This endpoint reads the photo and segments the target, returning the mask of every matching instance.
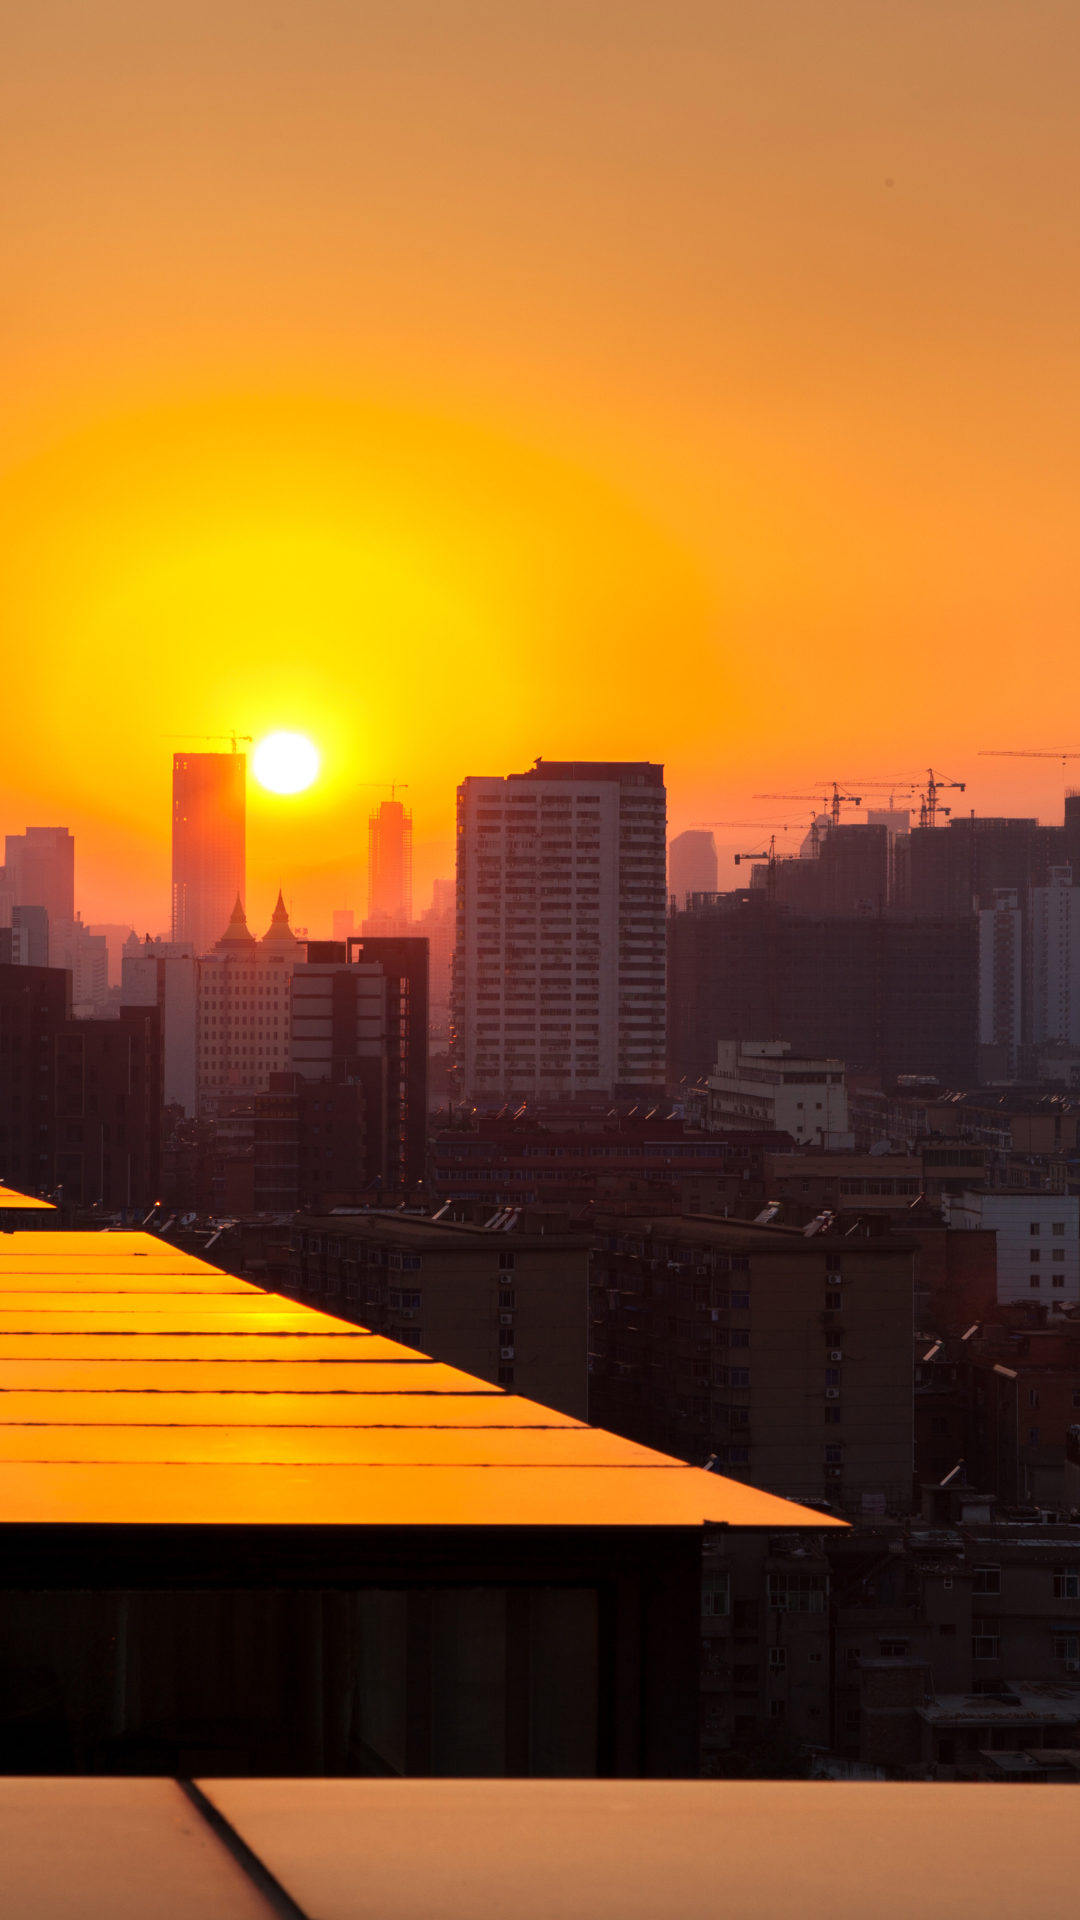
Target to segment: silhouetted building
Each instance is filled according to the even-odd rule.
[[[235,898],[246,899],[245,835],[246,831],[246,755],[235,752],[227,754],[174,754],[173,763],[172,882],[172,939],[191,944],[197,956],[211,950],[229,919]]]
[[[308,942],[307,963],[293,969],[291,1024],[291,1066],[305,1081],[336,1086],[352,1082],[362,1087],[367,1178],[394,1192],[420,1184],[425,1176],[427,1143],[428,941],[418,938],[352,938],[346,943]]]
[[[470,1101],[493,1104],[509,1098],[663,1091],[665,843],[666,798],[662,766],[645,763],[538,762],[527,773],[502,779],[469,777],[458,790],[458,919],[454,987],[454,1055],[461,1093]]]
[[[65,969],[0,966],[0,1177],[35,1191],[62,1187],[65,1200],[112,1209],[153,1204],[159,1177],[162,1099],[160,1026],[157,1009],[126,1008],[118,1021],[75,1020],[71,1016],[71,975]]]
[[[944,827],[915,827],[910,834],[910,910],[935,915],[962,915],[993,906],[995,889],[1014,889],[1023,903],[1029,887],[1047,885],[1051,868],[1066,863],[1066,829],[1042,825],[1034,818],[977,817],[973,815],[954,818]]]
[[[833,824],[817,829],[817,856],[778,860],[770,873],[769,866],[759,865],[753,868],[752,887],[770,890],[776,902],[801,912],[844,915],[879,912],[889,903],[889,835],[885,824]]]
[[[796,1053],[815,1058],[840,1056],[850,1068],[870,1068],[893,1080],[904,1073],[924,1073],[952,1086],[975,1084],[978,1025],[977,919],[970,913],[945,919],[911,914],[807,915],[770,905],[764,889],[727,894],[669,918],[669,1085],[693,1082],[711,1072],[718,1040],[747,1040],[782,1034]]]
[[[690,829],[674,837],[668,844],[668,892],[682,906],[689,903],[688,897],[696,893],[716,892],[718,882],[718,865],[714,834],[710,831]]]
[[[363,1088],[356,1077],[336,1081],[328,1077],[311,1080],[296,1072],[272,1074],[268,1091],[256,1095],[253,1103],[251,1207],[257,1212],[293,1212],[302,1207],[355,1206],[372,1203],[382,1164],[369,1169]]]
[[[194,1119],[198,1103],[197,980],[199,964],[190,945],[180,942],[151,942],[148,938],[137,954],[125,954],[122,959],[121,1006],[158,1006],[161,1014],[163,1046],[163,1078],[164,1104],[178,1108],[183,1115]]]
[[[1024,1015],[1024,916],[1015,888],[996,888],[992,905],[979,911],[979,1026],[980,1078],[984,1082],[1012,1077],[1016,1069],[1020,1048],[1026,1038]]]
[[[396,928],[410,926],[412,918],[412,815],[401,803],[393,799],[381,803],[379,809],[369,816],[368,884],[368,922],[389,921]]]

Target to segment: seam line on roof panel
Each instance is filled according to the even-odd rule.
[[[177,1780],[179,1788],[281,1920],[309,1920],[306,1914],[231,1824],[193,1781]]]

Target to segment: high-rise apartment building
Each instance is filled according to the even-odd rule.
[[[453,1044],[460,1089],[464,1098],[488,1103],[506,1098],[662,1092],[665,1084],[665,975],[666,799],[662,766],[648,763],[538,762],[526,773],[505,778],[469,777],[458,790],[457,895]]]
[[[412,919],[412,815],[401,803],[393,799],[383,803],[369,816],[368,916],[365,931],[376,932],[375,922],[391,922],[395,930],[407,928]]]
[[[173,761],[172,889],[172,940],[190,943],[198,956],[209,952],[228,924],[234,901],[246,898],[245,841],[246,805],[246,755],[235,752],[224,754],[175,754]]]
[[[1031,887],[1029,898],[1031,973],[1031,1038],[1036,1046],[1046,1042],[1080,1043],[1080,891],[1074,886],[1072,867],[1051,868],[1048,885]]]
[[[395,1193],[424,1180],[427,1154],[428,942],[414,937],[353,937],[346,943],[310,942],[305,964],[295,968],[292,993],[292,1068],[312,1089],[321,1082],[327,1091],[353,1082],[362,1088],[368,1179]]]
[[[1024,981],[1023,948],[1023,914],[1015,888],[999,888],[994,891],[993,906],[979,910],[979,1019],[980,1075],[984,1082],[1010,1077],[1016,1069],[1018,1050],[1023,1040]]]

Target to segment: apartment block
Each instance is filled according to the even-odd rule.
[[[30,827],[22,835],[6,835],[3,892],[10,893],[12,905],[44,907],[53,936],[47,963],[35,955],[30,964],[64,965],[60,930],[75,919],[74,888],[74,839],[67,827]]]
[[[597,1423],[690,1461],[715,1457],[720,1471],[790,1498],[827,1502],[855,1514],[906,1511],[910,1500],[913,1437],[912,1366],[914,1248],[910,1239],[885,1233],[841,1234],[695,1216],[651,1222],[596,1211],[590,1304],[590,1417]]]
[[[1011,1192],[1000,1189],[943,1196],[946,1224],[957,1230],[993,1230],[997,1236],[997,1298],[1000,1306],[1014,1302],[1041,1303],[1050,1309],[1067,1310],[1080,1303],[1080,1198],[1063,1193]]]
[[[290,1243],[288,1288],[339,1317],[349,1318],[447,1364],[581,1420],[588,1419],[587,1327],[589,1236],[496,1231],[443,1221],[374,1212],[361,1215],[304,1216],[296,1221]]]
[[[468,778],[458,790],[457,923],[452,1042],[461,1095],[479,1104],[497,1104],[508,1098],[663,1092],[665,1077],[665,863],[666,797],[661,766],[644,763],[537,762],[527,773],[501,778]]]
[[[161,1016],[163,1048],[164,1104],[180,1108],[187,1117],[195,1117],[198,1103],[199,1047],[197,1038],[200,964],[189,943],[151,941],[148,936],[143,945],[123,954],[121,964],[121,1006],[158,1006]]]

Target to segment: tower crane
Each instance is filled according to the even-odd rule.
[[[822,798],[819,793],[783,794],[753,794],[754,799],[768,799],[806,801],[820,805],[822,810],[830,813],[832,824],[838,826],[840,819],[840,809],[842,804],[851,804],[857,807],[861,805],[861,796],[841,792],[838,783],[832,781],[833,792],[831,802],[827,796]]]
[[[409,783],[397,782],[360,782],[360,786],[366,788],[375,788],[380,789],[390,787],[392,802],[398,789],[407,790]]]
[[[937,797],[941,791],[948,789],[957,789],[964,792],[967,784],[945,777],[937,778],[932,768],[927,768],[927,785],[921,799],[919,825],[933,828],[936,824],[936,815],[939,811],[948,816],[952,808],[942,807]]]
[[[1080,752],[1072,750],[1053,751],[1049,750],[979,750],[979,757],[1012,757],[1061,759],[1063,774],[1066,769],[1066,762],[1073,758],[1080,758]]]
[[[179,735],[167,735],[161,737],[176,740],[187,738],[193,738],[201,740],[230,739],[232,744],[231,749],[234,755],[237,751],[237,742],[241,741],[247,744],[251,744],[254,737],[240,734],[235,730],[220,733],[183,733]]]

